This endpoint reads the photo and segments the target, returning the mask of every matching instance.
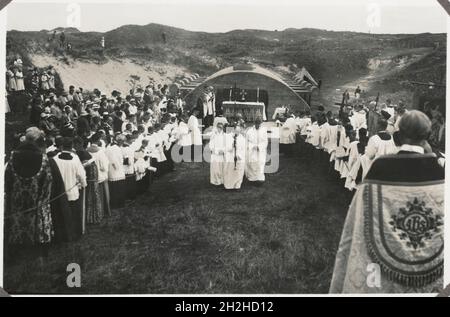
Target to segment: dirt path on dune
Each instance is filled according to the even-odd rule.
[[[359,86],[362,91],[366,94],[366,97],[375,96],[377,92],[372,91],[374,84],[395,75],[408,67],[421,60],[431,53],[433,49],[431,48],[417,48],[415,49],[406,49],[401,51],[391,52],[375,58],[370,59],[368,63],[368,73],[342,83],[332,83],[324,86],[320,92],[319,101],[327,108],[332,111],[339,109],[339,106],[334,104],[342,102],[342,94],[347,90],[349,91],[351,99],[354,98],[355,89]]]

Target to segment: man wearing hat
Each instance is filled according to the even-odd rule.
[[[190,117],[189,118],[187,123],[191,137],[191,157],[193,162],[201,162],[202,160],[203,151],[202,149],[203,143],[201,131],[201,126],[198,121],[198,115],[200,114],[200,110],[198,108],[194,108]]]
[[[79,117],[77,121],[77,132],[78,136],[83,137],[81,138],[86,138],[90,135],[91,131],[90,126],[89,114],[84,110],[82,110]]]

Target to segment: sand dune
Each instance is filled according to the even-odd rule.
[[[132,88],[134,81],[144,87],[144,86],[151,82],[160,83],[170,83],[175,77],[189,74],[184,67],[151,62],[138,62],[127,59],[121,61],[115,60],[109,60],[105,63],[100,64],[96,63],[80,61],[69,61],[69,64],[50,55],[32,55],[31,58],[34,65],[38,67],[46,67],[52,64],[60,76],[66,90],[71,85],[78,87],[82,87],[89,90],[97,87],[102,92],[109,93],[114,89],[125,92]]]

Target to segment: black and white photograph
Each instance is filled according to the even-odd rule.
[[[321,0],[309,1],[272,0],[106,1],[13,1],[0,10],[0,56],[3,76],[0,120],[2,159],[0,229],[0,288],[5,294],[16,295],[309,295],[435,295],[443,292],[450,279],[444,272],[445,209],[447,33],[450,5],[448,1]],[[272,311],[263,304],[258,310]]]

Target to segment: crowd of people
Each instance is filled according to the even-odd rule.
[[[125,97],[118,91],[113,91],[109,97],[95,89],[90,92],[70,85],[69,90],[58,94],[52,89],[27,90],[33,95],[30,107],[29,129],[18,134],[5,170],[5,240],[10,249],[17,245],[39,245],[45,253],[50,243],[77,240],[89,229],[88,225],[100,223],[104,217],[111,216],[111,209],[124,207],[147,190],[153,181],[174,170],[174,157],[200,161],[203,153],[202,127],[198,120],[202,110],[197,108],[189,114],[184,109],[185,105],[178,94],[169,97],[168,85],[159,84],[132,88]]]
[[[313,114],[309,111],[299,112],[289,114],[289,108],[286,108],[286,115],[278,116],[277,124],[280,128],[280,141],[281,151],[291,155],[294,143],[300,143],[300,150],[302,155],[310,159],[314,158],[336,172],[346,188],[353,193],[357,187],[368,175],[374,162],[379,158],[383,156],[397,153],[406,147],[403,141],[400,131],[401,121],[404,116],[410,112],[402,100],[396,105],[389,100],[379,106],[373,101],[366,104],[360,102],[346,105],[338,113],[326,112],[322,106],[318,106],[318,111]],[[442,146],[445,142],[445,126],[435,124],[436,120],[444,122],[443,116],[436,105],[430,117],[420,112],[429,121],[430,129],[421,145],[426,153],[435,153],[439,164],[445,165],[445,154]]]
[[[6,113],[12,112],[21,114],[26,113],[27,109],[26,101],[30,96],[47,95],[56,92],[56,70],[51,66],[45,68],[39,69],[36,67],[26,69],[20,56],[18,54],[13,62],[6,72]],[[13,103],[10,103],[8,99],[15,96]]]
[[[265,180],[265,168],[267,156],[267,151],[269,140],[267,128],[262,126],[262,118],[256,117],[254,124],[246,124],[239,114],[229,123],[226,118],[220,116],[216,117],[209,135],[210,140],[208,146],[211,155],[210,164],[210,183],[216,186],[223,186],[228,190],[236,190],[240,189],[245,176],[250,183],[261,185]]]
[[[42,78],[52,74],[51,67],[39,76],[36,86],[28,87],[27,92],[31,94],[29,128],[18,136],[5,170],[5,250],[16,250],[17,245],[32,245],[45,254],[51,243],[78,240],[93,224],[98,224],[116,208],[122,208],[147,191],[152,182],[174,170],[177,162],[202,162],[206,151],[210,156],[210,184],[233,190],[239,189],[245,176],[251,183],[260,184],[265,181],[265,168],[270,138],[279,138],[280,152],[291,157],[295,147],[299,148],[302,156],[311,161],[320,162],[335,172],[351,196],[363,179],[404,179],[403,174],[417,175],[414,179],[444,178],[445,157],[439,145],[445,143],[442,128],[443,116],[437,107],[429,107],[428,116],[421,112],[408,110],[401,100],[396,106],[389,100],[379,106],[375,101],[364,104],[360,98],[353,105],[348,103],[336,114],[319,107],[316,112],[306,111],[292,113],[288,107],[278,107],[274,114],[279,134],[273,134],[274,129],[262,124],[262,118],[257,118],[253,124],[246,123],[239,115],[229,121],[214,107],[213,88],[208,86],[196,105],[185,105],[179,93],[171,96],[167,85],[148,85],[144,88],[134,87],[124,96],[114,89],[109,96],[96,89],[89,91],[72,86],[66,91],[59,93]],[[406,152],[420,154],[433,152],[437,154],[407,173],[404,166],[389,166],[384,159],[387,155]],[[205,137],[210,140],[205,147]],[[185,110],[193,107],[189,113]]]
[[[403,102],[393,105],[389,101],[378,108],[376,102],[366,103],[358,102],[337,114],[327,112],[321,107],[312,115],[308,112],[284,115],[279,122],[281,151],[292,156],[294,146],[307,162],[313,163],[315,168],[322,166],[347,189],[349,206],[336,255],[329,293],[435,293],[443,284],[443,246],[445,163],[445,155],[442,148],[433,141],[434,129],[443,137],[442,127],[435,128],[436,118],[443,120],[437,106],[431,107],[428,115],[418,110],[407,110]],[[378,282],[374,283],[368,282],[372,277]]]

